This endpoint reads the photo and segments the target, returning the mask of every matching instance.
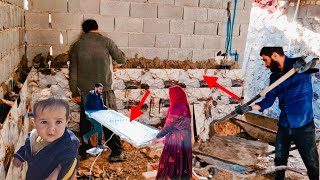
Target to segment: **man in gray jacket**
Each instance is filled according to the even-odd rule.
[[[82,28],[84,32],[80,37],[73,45],[70,50],[70,88],[74,98],[81,95],[81,106],[80,129],[80,138],[89,131],[91,126],[86,119],[83,104],[85,100],[85,96],[91,89],[94,85],[95,82],[101,82],[104,87],[103,96],[104,95],[106,106],[117,111],[115,94],[111,87],[112,83],[112,73],[110,67],[111,61],[110,56],[119,64],[125,63],[126,59],[125,55],[110,38],[101,35],[98,30],[98,25],[96,21],[92,19],[83,21]],[[121,155],[123,149],[120,139],[114,134],[107,144],[111,148],[112,152],[110,155],[110,161],[120,161],[124,159]],[[113,133],[108,129],[104,127],[104,136],[107,141]],[[79,149],[80,155],[85,156],[85,150],[90,147],[83,147]]]

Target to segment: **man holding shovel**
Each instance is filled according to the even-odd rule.
[[[307,71],[309,71],[310,64],[303,63],[304,59],[300,57],[298,58],[289,58],[285,56],[282,47],[262,47],[260,54],[264,62],[265,67],[269,68],[272,73],[270,76],[270,85],[276,81],[281,77],[294,68],[295,70],[299,69],[301,73],[296,73],[292,75],[287,79],[269,91],[263,100],[251,106],[247,104],[241,106],[237,106],[235,110],[236,114],[243,114],[252,110],[257,110],[262,111],[272,106],[277,97],[279,100],[279,107],[281,111],[278,124],[278,129],[275,146],[275,157],[274,161],[276,166],[287,165],[289,154],[289,149],[293,140],[300,154],[307,169],[309,178],[313,180],[319,179],[319,162],[315,139],[315,126],[313,120],[312,98],[313,94],[311,76]],[[275,179],[285,179],[285,170],[276,171]]]

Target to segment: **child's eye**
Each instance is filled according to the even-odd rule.
[[[62,121],[58,121],[55,123],[60,124],[62,123]]]
[[[39,123],[43,124],[47,124],[47,121],[42,121]]]

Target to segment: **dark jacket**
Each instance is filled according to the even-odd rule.
[[[103,85],[105,90],[107,91],[111,89],[112,79],[111,73],[110,66],[111,61],[109,57],[111,56],[117,63],[122,64],[126,61],[125,55],[117,46],[111,39],[103,36],[99,33],[95,32],[90,32],[81,35],[78,41],[74,43],[70,50],[70,89],[74,96],[79,95],[77,87],[81,90],[83,96],[89,92],[94,85],[95,82],[101,82]]]
[[[272,106],[277,96],[279,100],[279,107],[281,111],[278,124],[284,127],[298,128],[303,126],[313,120],[313,114],[312,101],[313,93],[312,86],[311,75],[306,73],[296,73],[289,78],[272,90],[266,94],[265,98],[260,102],[255,104],[260,106],[262,111]],[[275,72],[270,75],[270,85],[291,69],[298,58],[290,58],[286,57],[283,72]]]
[[[34,155],[32,155],[32,151],[30,143],[30,132],[26,140],[25,145],[20,148],[14,156],[14,157],[18,159],[22,162],[27,161],[28,163],[28,168],[26,176],[26,180],[43,180],[47,178],[60,163],[61,167],[61,170],[58,176],[59,180],[64,178],[67,174],[72,173],[76,170],[79,166],[78,150],[80,143],[76,136],[70,130],[66,129],[62,137],[58,139],[46,146]]]
[[[108,108],[104,105],[103,101],[102,94],[96,94],[93,89],[92,91],[90,91],[87,95],[85,99],[85,109],[86,111],[95,110],[107,110]]]

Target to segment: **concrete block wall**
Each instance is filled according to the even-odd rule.
[[[23,0],[5,0],[7,1],[0,0],[0,83],[4,82],[9,78],[13,71],[17,66],[21,58],[24,53],[24,17]]]
[[[37,53],[48,53],[51,45],[53,50],[53,57],[62,52],[68,51],[69,48],[81,33],[81,24],[85,19],[92,18],[97,20],[102,34],[106,35],[113,39],[126,54],[130,58],[136,55],[148,58],[153,58],[181,60],[191,59],[192,60],[206,60],[213,57],[220,50],[224,51],[225,45],[227,13],[226,9],[227,5],[224,0],[127,0],[120,1],[114,0],[59,0],[54,3],[50,0],[29,0],[29,9],[26,13],[26,25],[28,40],[28,56],[31,60]],[[246,38],[250,12],[251,1],[238,1],[234,31],[233,35],[237,44],[232,47],[240,53],[240,57],[243,55]],[[49,25],[49,16],[51,16],[51,22]],[[59,38],[63,37],[63,43]]]

